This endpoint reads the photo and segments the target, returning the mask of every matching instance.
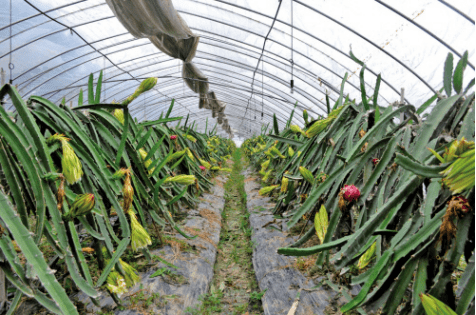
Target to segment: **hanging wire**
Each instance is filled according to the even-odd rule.
[[[251,86],[251,95],[244,113],[243,118],[245,117],[249,107],[251,98],[254,92],[254,86],[255,76],[263,57],[265,48],[266,47],[266,43],[270,34],[274,27],[274,25],[276,21],[283,1],[281,0],[280,0],[274,17],[269,29],[268,33],[264,39],[263,45],[259,59],[256,67],[253,73],[253,76]]]
[[[103,84],[102,82],[104,89],[104,94],[103,101],[104,103],[107,98],[106,89],[106,83],[105,85],[106,77],[106,66],[105,64],[106,60],[104,56],[103,58]]]
[[[293,25],[293,0],[291,0],[291,61],[290,59],[291,67],[291,79],[290,83],[291,93],[292,95],[294,91],[294,81],[293,72],[294,64],[293,55],[294,51],[293,46],[293,42],[294,38],[293,33],[294,28]]]
[[[264,105],[264,73],[263,69],[264,63],[262,63],[262,92],[261,96],[262,96],[261,104],[262,102],[261,116],[261,120],[263,120],[264,112],[263,113]]]
[[[10,37],[9,43],[10,47],[9,62],[8,68],[9,66],[10,78],[9,83],[12,84],[13,82],[13,73],[14,65],[12,62],[12,0],[10,0],[10,25],[9,29]]]

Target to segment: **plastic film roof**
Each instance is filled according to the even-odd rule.
[[[475,1],[424,1],[264,0],[257,1],[217,0],[172,0],[175,8],[200,40],[194,62],[206,76],[218,99],[226,103],[225,112],[236,139],[245,138],[260,132],[262,126],[271,123],[275,113],[282,128],[297,102],[298,114],[293,116],[293,123],[303,125],[301,111],[306,108],[311,116],[326,115],[325,96],[327,92],[332,103],[338,98],[341,82],[346,72],[350,74],[344,89],[351,99],[360,99],[359,66],[349,56],[350,46],[355,55],[367,64],[365,76],[367,94],[372,96],[377,74],[381,74],[379,105],[385,106],[399,99],[403,87],[406,102],[418,107],[443,86],[443,65],[448,53],[452,52],[456,63],[467,49],[469,54],[464,86],[474,77],[475,51],[474,46],[475,16]],[[102,102],[120,101],[131,94],[146,77],[159,77],[156,87],[130,104],[130,111],[139,121],[157,119],[169,106],[172,98],[176,100],[172,116],[187,116],[196,121],[200,130],[216,124],[209,111],[198,108],[199,96],[187,87],[182,79],[182,61],[168,56],[160,51],[147,38],[135,39],[121,24],[104,0],[0,0],[0,66],[4,71],[1,78],[7,83],[11,79],[25,99],[34,94],[43,96],[58,104],[64,97],[69,105],[75,106],[80,88],[87,90],[88,75],[93,72],[96,77],[103,71],[103,85]],[[290,88],[290,81],[294,79],[294,89]]]

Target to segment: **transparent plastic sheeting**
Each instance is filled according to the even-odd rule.
[[[227,104],[225,113],[237,140],[259,133],[262,127],[272,123],[272,115],[276,114],[281,128],[297,102],[297,113],[292,122],[302,126],[301,110],[307,109],[311,116],[326,115],[325,94],[329,94],[331,102],[337,100],[341,82],[346,72],[350,74],[344,90],[353,99],[360,100],[359,66],[349,58],[349,49],[368,66],[365,76],[367,94],[372,95],[377,75],[381,73],[383,80],[380,87],[379,105],[386,106],[400,99],[401,87],[408,103],[418,107],[442,87],[444,62],[448,53],[453,52],[455,66],[465,50],[469,52],[469,63],[465,73],[464,86],[474,77],[475,51],[474,47],[475,3],[469,0],[449,1],[405,1],[281,0],[240,1],[236,0],[173,0],[174,6],[190,28],[200,39],[194,62],[207,77],[218,98]],[[199,131],[213,128],[216,122],[207,110],[198,108],[199,95],[190,91],[181,78],[182,62],[163,54],[147,39],[136,39],[123,27],[103,0],[0,0],[0,67],[4,69],[3,79],[17,86],[22,96],[41,95],[58,104],[64,97],[69,105],[75,106],[80,88],[86,90],[90,72],[97,78],[102,69],[104,74],[102,102],[121,101],[135,90],[142,79],[153,76],[160,78],[155,88],[130,104],[131,113],[140,121],[157,119],[175,98],[174,116],[190,116],[189,121],[195,120]],[[290,88],[291,78],[294,82],[293,94]],[[227,135],[219,128],[221,135]]]

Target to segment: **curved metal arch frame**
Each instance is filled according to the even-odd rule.
[[[43,96],[45,96],[53,92],[57,92],[66,90],[72,88],[70,87],[66,87],[61,89],[53,91],[43,94]],[[78,82],[87,78],[87,76],[83,77],[75,82]],[[162,61],[161,62],[173,61],[172,60],[174,59],[167,59]],[[135,68],[131,69],[128,69],[128,71],[134,71],[138,69],[139,68]],[[121,65],[124,63],[130,62],[130,60],[122,62],[118,64]],[[175,66],[170,66],[172,67],[160,69],[162,70],[166,70],[170,68],[173,68]],[[293,103],[294,105],[295,100],[293,101],[286,100],[286,102]],[[214,62],[216,62],[216,60],[211,59],[207,59]],[[272,93],[272,90],[267,88],[266,90],[268,90]],[[146,55],[148,56],[157,55],[155,54],[149,54],[151,55]],[[146,56],[144,56],[137,58],[133,59],[137,59],[145,57]],[[150,67],[150,65],[146,65],[143,67]],[[64,71],[64,72],[68,71],[72,68],[70,68]],[[246,75],[240,74],[244,77],[246,77]],[[301,94],[304,98],[306,96],[302,94]],[[237,66],[233,64],[232,66],[239,67]],[[51,97],[55,95],[54,94],[49,96]],[[70,102],[71,99],[66,100]],[[211,65],[207,65],[203,64],[206,66],[210,66]],[[62,73],[58,74],[56,75],[58,76]],[[123,75],[121,74],[123,73],[115,75]],[[270,79],[275,79],[271,77],[270,77]],[[114,66],[110,66],[109,68],[113,67]],[[199,58],[203,58],[201,57],[196,57]],[[204,58],[202,59],[206,59],[208,58]],[[267,84],[264,86],[268,86]],[[28,94],[30,91],[26,93]],[[313,104],[312,100],[310,100]],[[265,76],[269,77],[268,75]],[[225,70],[228,71],[228,69]],[[101,57],[96,57],[99,58]],[[39,86],[35,87],[36,88]]]
[[[70,87],[48,92],[48,93],[43,94],[42,96],[46,96],[51,93],[55,93],[49,97],[51,97],[55,94],[61,91],[64,91],[68,89],[80,87],[78,86],[71,87],[70,85]],[[167,69],[172,69],[176,66],[171,66],[166,68],[163,68],[159,71],[169,70]],[[142,67],[138,67],[138,68],[129,69],[129,71],[134,71]],[[295,103],[287,100],[279,99],[277,100],[285,101],[291,103]],[[79,94],[77,94],[67,100],[68,101],[77,96]],[[276,94],[271,90],[267,88],[266,87],[267,92],[269,90],[271,93]],[[173,60],[173,59],[170,60],[168,59],[160,62],[165,62]],[[109,98],[113,98],[116,94],[112,95],[110,95]],[[119,80],[122,82],[129,81],[127,80]],[[150,65],[146,65],[143,67],[150,67]],[[148,73],[151,73],[156,71],[158,70],[154,70],[150,72]],[[122,75],[122,74],[123,73],[115,75],[115,76]],[[247,77],[245,75],[241,74],[243,77]],[[105,81],[105,83],[111,82],[109,81]],[[271,97],[270,95],[266,95],[267,97]],[[83,79],[87,78],[87,76],[86,75]],[[204,64],[206,66],[210,66],[205,64]],[[229,71],[228,68],[227,71]],[[212,83],[215,84],[217,83]]]
[[[59,67],[63,66],[68,63],[73,61],[84,57],[84,55],[68,60],[62,63],[48,69],[18,84],[20,86],[30,81],[36,80],[41,76]],[[64,54],[69,53],[75,50],[83,48],[89,46],[85,43],[84,45],[78,46],[72,49],[68,50],[45,61],[33,67],[14,78],[15,80],[29,72],[46,63]],[[151,45],[151,43],[144,43],[134,46],[125,48],[118,51],[112,52],[114,53],[131,49],[146,45]],[[117,45],[121,45],[125,43],[137,40],[138,39],[131,39],[112,45],[101,48],[104,49],[108,49]],[[241,52],[224,47],[219,46],[208,43],[205,44],[218,47],[222,49],[227,49],[231,51],[253,57],[253,56],[245,54]],[[96,57],[88,60],[84,62],[73,67],[69,68],[61,73],[68,71],[100,57]],[[121,33],[121,34],[112,36],[105,39],[100,40],[90,43],[92,44],[108,39],[115,37],[123,36],[129,33]],[[337,74],[323,65],[315,62],[337,76],[343,78]],[[299,66],[304,74],[312,77],[312,74],[306,73],[305,69]],[[281,64],[284,62],[281,62],[276,59],[267,56],[265,57],[276,61]],[[359,88],[350,82],[348,82],[351,86],[360,91]],[[325,85],[335,91],[337,90],[334,87],[329,85]],[[89,51],[86,55],[95,53],[97,51]],[[213,41],[217,39],[211,38],[206,38]],[[252,50],[240,47],[245,50],[250,51]],[[312,61],[308,56],[302,55]],[[312,87],[318,90],[317,88],[308,83]],[[272,66],[276,65],[266,62]],[[278,56],[271,52],[267,51],[269,53]],[[207,32],[213,34],[215,33]],[[36,88],[40,86],[34,87]]]
[[[330,47],[336,50],[338,50],[338,49],[329,44],[324,42],[318,38],[298,28],[296,28],[296,29],[301,31],[306,34],[315,38],[324,43]],[[255,35],[263,37],[262,35],[248,31],[248,30],[236,27],[237,26],[229,25],[230,26],[252,34]],[[90,23],[93,23],[100,20],[95,20],[89,22],[78,25],[76,25],[72,27],[67,27],[70,29]],[[269,39],[269,40],[274,42],[287,48],[290,49],[290,47],[279,42],[277,42],[271,39]],[[389,84],[385,80],[381,80],[385,83],[398,94],[398,91],[395,89]],[[255,11],[249,10],[248,11],[270,18],[264,14]],[[102,20],[110,18],[116,18],[113,16],[109,17],[99,19]],[[279,20],[278,21],[289,26],[290,25],[286,23]],[[192,13],[181,11],[182,12],[186,14],[190,14]],[[199,15],[194,15],[203,18],[207,18]],[[219,21],[213,20],[216,22],[222,23],[223,24],[224,23]],[[346,56],[350,58],[349,56],[344,53],[342,53]],[[338,64],[342,66],[344,66],[343,65],[337,62],[336,63]],[[246,8],[240,7],[241,8],[247,10]],[[369,71],[370,71],[375,75],[371,70],[370,68]],[[88,42],[83,39],[86,43]],[[298,51],[293,50],[297,53]],[[59,22],[57,22],[61,24],[63,23]],[[315,50],[319,51],[318,49]],[[239,15],[242,16],[244,15]]]
[[[279,22],[303,33],[317,40],[330,48],[331,48],[338,52],[349,59],[352,60],[349,54],[347,54],[342,51],[329,43],[314,35],[299,28],[295,27],[288,23],[281,20],[275,19]],[[216,20],[208,18],[188,12],[178,10],[178,12],[194,16],[203,18],[235,28],[258,36],[264,37],[264,36],[230,24]],[[225,3],[231,6],[234,6],[265,17],[272,19],[273,18],[264,14],[250,9],[244,8],[238,5],[224,2],[221,0],[214,0],[216,1]],[[382,82],[392,89],[399,97],[401,93],[385,80],[382,77]],[[285,45],[280,42],[275,41],[271,39],[267,39],[277,44],[287,48],[291,49],[289,46]],[[365,68],[375,76],[378,76],[371,68],[367,67]],[[324,53],[317,49],[313,47],[317,51]],[[388,54],[386,51],[382,51],[383,53]],[[297,0],[293,0],[291,1],[300,2]],[[292,50],[295,52],[297,50]],[[409,104],[408,100],[404,99],[408,102]]]
[[[254,129],[258,129],[265,123],[271,123],[272,121],[272,117],[268,115],[267,114],[268,117],[259,122],[253,119],[247,118],[245,117],[249,124],[249,127],[253,126]],[[234,113],[227,113],[227,119],[230,121],[234,120],[232,119],[241,120],[243,116],[239,116],[232,114]],[[209,113],[205,111],[197,113],[195,116],[200,119],[203,116],[198,116],[201,115],[205,116],[211,119],[217,119],[215,118],[210,117]],[[153,120],[159,117],[161,113],[165,112],[163,110],[159,112],[155,112],[153,116],[149,117],[148,116],[148,120]],[[195,99],[197,97],[195,96],[191,95],[185,98]],[[180,112],[177,112],[175,115],[179,116],[184,115]],[[279,119],[284,125],[287,121],[288,120],[283,120]],[[198,121],[196,122],[203,123],[203,121],[202,121]],[[228,103],[231,104],[233,103]]]
[[[271,64],[273,66],[277,66],[272,64]],[[320,90],[318,89],[314,87],[315,89]],[[214,59],[213,61],[215,61]],[[236,66],[235,64],[234,66]]]
[[[51,80],[51,79],[59,76],[64,73],[69,71],[90,61],[101,57],[99,56],[92,59],[83,62],[70,68],[66,69],[62,72],[49,79]],[[133,60],[139,59],[150,56],[156,55],[160,56],[164,54],[160,53],[154,53],[148,55],[139,57],[124,61],[117,64],[120,65],[129,62]],[[58,92],[60,91],[69,89],[71,87],[66,87],[61,89],[53,91],[43,94],[43,96],[47,95],[53,92]],[[34,88],[27,92],[26,91],[25,96],[33,90],[41,86],[41,85],[45,83],[45,82],[41,84],[34,87]],[[86,76],[82,78],[72,83],[72,84],[80,81],[88,77]],[[167,59],[160,62],[165,62],[173,60],[174,59]],[[228,64],[239,68],[240,68],[238,65],[234,64]],[[211,59],[207,59],[214,62],[217,62],[217,60]],[[113,68],[115,66],[110,66],[105,69]],[[137,69],[135,68],[134,69],[130,69],[127,71],[133,71]],[[269,78],[274,80],[274,78],[273,78],[268,75],[265,76],[269,77]],[[312,103],[314,103],[312,100],[307,97],[305,98],[309,99]],[[209,54],[211,53],[204,52],[203,53]],[[147,65],[143,67],[147,67],[151,65]],[[245,67],[241,67],[241,68],[246,69]],[[245,77],[247,77],[245,75],[241,74]],[[271,64],[271,65],[276,67],[276,66]],[[316,89],[315,87],[311,86],[312,87]],[[202,59],[206,59],[208,58],[204,58]],[[98,70],[96,73],[99,72]],[[269,72],[264,72],[267,73]],[[300,90],[299,88],[298,91]],[[52,96],[55,94],[51,95]],[[319,101],[321,100],[316,100]]]
[[[200,52],[201,54],[205,54],[210,55],[218,58],[214,59],[207,58],[200,56],[196,56],[195,58],[207,60],[221,64],[225,64],[234,67],[246,70],[250,70],[247,65],[239,62],[235,61],[213,54],[206,52]],[[308,99],[311,103],[315,104],[316,102],[320,102],[324,107],[325,105],[323,102],[309,94],[308,92],[304,91],[299,88],[295,88],[304,98]],[[269,78],[287,87],[286,82],[282,79],[264,70],[264,74]],[[317,88],[311,85],[308,85],[311,87],[325,95],[325,93],[321,91]],[[194,63],[206,66],[211,66],[209,65],[196,62]],[[282,68],[275,66],[278,70],[283,70]],[[297,76],[300,80],[305,81],[301,77]],[[219,60],[221,59],[228,60],[225,62]],[[134,71],[139,68],[135,68],[129,71]],[[150,64],[143,67],[150,67]],[[243,74],[239,74],[245,77],[248,77]],[[227,71],[229,69],[222,69]],[[321,108],[323,110],[325,109]]]
[[[339,22],[335,19],[320,11],[305,4],[298,0],[291,0],[327,18],[337,24],[356,35],[362,39],[363,39],[376,48],[390,57],[411,73],[416,77],[423,83],[436,95],[436,90],[432,87],[427,82],[411,69],[397,58],[388,52],[382,49],[376,44],[372,41],[358,32],[355,31],[343,24]]]
[[[77,1],[79,2],[75,2],[78,3],[83,1]],[[44,12],[50,12],[51,10],[47,11]],[[19,23],[19,21],[18,21],[14,23]],[[39,13],[38,15],[34,15],[36,16],[40,15]],[[226,3],[230,5],[232,4]],[[54,9],[58,9],[60,8],[56,8]],[[96,20],[93,22],[97,21],[99,20]],[[299,4],[299,1],[295,1],[298,2]],[[443,1],[439,1],[442,2],[443,4]],[[74,26],[76,27],[79,25]],[[222,2],[221,0],[220,2]],[[54,10],[53,8],[52,10]],[[319,13],[321,13],[320,11]]]
[[[25,81],[20,83],[19,85],[21,85],[27,82],[35,79],[42,75],[43,73],[48,72],[52,70],[76,59],[82,58],[84,56],[81,56],[67,61],[60,65],[58,65],[43,72]],[[69,68],[58,74],[55,77],[60,75],[85,63],[95,59],[100,58],[101,57],[98,57],[91,59],[77,65],[73,67]],[[254,56],[251,56],[238,51],[231,50],[225,47],[221,47],[219,48],[225,49],[248,56],[254,58]],[[268,64],[279,69],[283,71],[287,71],[284,69],[278,67],[274,64],[272,64],[268,62]],[[321,91],[316,87],[311,85],[311,84],[307,84],[311,87],[320,92],[325,94]],[[120,43],[114,44],[117,45],[122,44],[130,41],[132,40],[127,40]],[[41,86],[41,84],[29,91],[24,94],[27,94],[33,90]],[[146,44],[140,44],[142,45],[133,46],[133,47],[137,47],[143,45],[148,45]],[[267,57],[276,61],[280,62],[275,59],[267,56]],[[103,49],[105,49],[114,46],[113,44],[112,46],[108,46]],[[87,54],[90,54],[95,53],[95,51],[92,51]],[[123,50],[131,49],[133,48],[131,46],[131,48],[126,48]],[[323,104],[321,100],[315,99],[318,101],[322,103]],[[80,47],[84,47],[88,45],[83,45]],[[304,82],[307,82],[303,79],[300,79]],[[24,73],[20,75],[20,76],[26,73],[25,71]],[[71,50],[70,50],[66,52],[71,52]],[[119,35],[120,36],[124,34],[125,36],[124,32],[123,34]],[[206,43],[204,44],[208,44],[210,43]],[[208,52],[204,52],[202,53],[206,53]],[[48,61],[52,59],[52,58],[48,60]],[[352,86],[354,86],[353,83]],[[110,68],[112,67],[107,67]]]
[[[10,24],[0,28],[0,32],[1,31],[17,24],[24,22],[28,20],[39,16],[44,16],[45,14],[43,13],[48,13],[56,11],[64,8],[67,7],[78,4],[79,3],[89,1],[87,0],[81,0],[66,4],[62,6],[56,7],[46,11],[30,16],[14,22]]]
[[[208,116],[207,117],[207,113],[200,113],[200,117],[199,115],[198,119],[208,118],[215,119]],[[241,120],[243,118],[240,116],[231,115],[229,116],[233,119]],[[251,134],[250,132],[243,129],[242,130],[237,130],[236,134],[241,134],[241,132],[239,131],[246,131],[246,134]],[[248,118],[244,118],[244,120],[249,120]],[[258,130],[262,130],[257,128],[254,131]],[[270,124],[271,124],[271,121],[267,122]],[[204,126],[202,125],[197,125],[200,126]],[[220,126],[219,124],[218,126]]]
[[[473,20],[468,16],[459,10],[455,7],[448,3],[442,0],[437,0],[441,3],[448,7],[454,11],[458,14],[465,18],[467,20],[474,25],[475,23],[475,21]]]
[[[228,91],[230,90],[221,87],[220,85],[214,85],[214,90],[221,91],[221,93],[225,93],[223,91],[229,92]],[[232,91],[236,94],[238,94],[243,95],[244,98],[248,97],[238,92],[236,91],[243,90],[248,91],[244,89],[236,89],[236,88]],[[174,77],[174,79],[176,79],[177,84],[183,83],[181,82],[182,78],[180,77]],[[268,100],[273,106],[275,109],[280,107],[275,103],[271,102]],[[155,96],[152,95],[145,98],[145,101]],[[282,113],[282,115],[286,115],[287,113],[280,111],[280,117]],[[112,95],[109,97],[113,97],[122,92],[118,92],[118,93]],[[163,91],[165,92],[169,95],[172,95],[167,91]],[[196,93],[195,95],[197,98],[199,97]],[[173,85],[169,86],[166,87],[172,87]],[[175,66],[173,66],[169,68],[173,68]],[[154,72],[156,70],[154,70],[150,72]],[[120,81],[121,84],[124,81]],[[270,95],[265,96],[268,98],[269,96]],[[283,119],[284,122],[287,119]],[[284,105],[282,104],[277,104],[280,105]],[[151,104],[149,105],[153,105],[155,104]],[[131,111],[133,110],[131,107]],[[171,80],[167,81],[170,82],[170,81]],[[160,87],[163,88],[163,86]]]
[[[323,68],[327,71],[333,74],[340,79],[343,80],[344,77],[335,72],[324,65],[299,52],[300,51],[294,51],[300,56],[307,59],[311,62]],[[318,77],[313,74],[308,70],[304,68],[298,64],[295,64],[295,68],[297,67],[301,71],[313,79],[318,80]],[[322,83],[338,94],[339,90],[335,87],[329,84]],[[360,93],[360,87],[355,85],[351,82],[346,82],[354,88]],[[279,57],[278,55],[269,51],[265,51],[269,54]],[[373,89],[366,81],[365,84]],[[231,40],[235,40],[228,37],[222,36]],[[210,33],[209,32],[202,30],[199,31]],[[249,44],[243,43],[249,45],[253,47],[257,47]],[[231,45],[229,42],[225,42],[226,44]],[[346,67],[339,63],[338,63],[342,67]],[[346,68],[344,69],[351,71],[350,69]],[[243,47],[239,47],[240,49],[244,49]],[[265,57],[270,58],[269,55]],[[210,34],[215,34],[214,32]],[[236,44],[232,46],[237,46]],[[264,60],[261,62],[265,62]],[[388,101],[384,98],[388,103]],[[252,50],[247,50],[250,51]]]
[[[40,23],[24,29],[18,32],[11,36],[9,36],[0,41],[0,44],[12,38],[21,34],[29,31],[33,29],[41,26],[48,23],[54,23],[55,21],[43,14],[40,13],[35,15],[35,17],[42,16],[46,18],[47,18],[47,20]],[[59,18],[63,18],[69,15],[73,15],[80,11],[84,11],[84,9],[76,11],[70,12],[59,17]],[[105,4],[97,4],[87,8],[89,10]],[[50,12],[44,12],[47,13],[54,11],[53,9],[51,10],[47,10]],[[68,6],[70,5],[63,5],[63,8]],[[17,23],[12,23],[12,26],[16,24],[19,24]],[[7,28],[5,27],[0,29],[1,32],[1,30]],[[82,0],[81,2],[88,1],[86,0]]]
[[[63,55],[78,49],[81,49],[89,45],[85,44],[66,51],[51,58],[33,67],[14,78],[16,80],[27,73],[52,60]],[[18,84],[20,86],[30,81],[37,79],[42,75],[68,63],[83,57],[85,56],[83,55],[64,62],[48,69]],[[297,51],[296,53],[325,69],[341,79],[344,78],[322,64]],[[232,46],[235,46],[247,51],[252,51],[252,50],[235,45],[225,41],[221,41],[215,38],[209,37],[203,37],[205,38]],[[93,44],[116,37],[124,36],[130,34],[126,32],[89,43]],[[102,49],[108,49],[117,45],[121,45],[138,39],[133,38],[115,44],[103,47]],[[152,43],[144,43],[129,47],[113,52],[114,53],[131,49],[146,45],[150,45]],[[296,65],[304,74],[316,79],[314,75],[298,64]],[[236,40],[225,36],[204,30],[196,29],[203,32],[226,38],[232,40]],[[234,52],[243,54],[242,52],[215,45],[215,46],[223,49],[227,49]],[[360,92],[360,88],[355,85],[351,82],[346,82],[350,85]],[[338,93],[337,89],[331,85],[325,85],[332,90]],[[284,63],[269,56],[265,57],[282,64]],[[75,66],[77,67],[81,65],[97,58],[94,58]],[[267,53],[279,57],[277,54],[266,50]],[[239,41],[242,44],[254,47],[253,45]],[[85,55],[94,53],[97,51],[90,51]],[[274,65],[263,60],[265,62],[273,66]],[[344,67],[342,64],[338,63],[340,66]],[[370,87],[370,84],[366,83],[366,85]],[[209,43],[205,44],[214,46]],[[384,97],[382,98],[388,102]],[[67,69],[73,69],[75,67]],[[351,70],[346,68],[347,70]]]
[[[219,88],[215,89],[221,93],[220,100],[226,100],[228,105],[240,107],[242,104],[238,103],[240,102],[244,104],[247,103],[243,100],[239,99],[235,96],[229,95],[228,90]],[[198,95],[192,92],[177,94],[180,95],[191,95],[182,98],[198,99],[199,97]],[[277,119],[283,122],[287,122],[287,118],[284,116],[282,120],[280,115],[278,115]],[[236,94],[246,100],[247,96],[243,94],[234,91]],[[162,101],[155,103],[148,103],[145,107],[155,106],[153,105],[158,104]],[[144,102],[149,101],[147,100],[154,96],[150,96],[146,98],[145,97]],[[135,108],[131,108],[131,113],[135,112]],[[173,114],[181,114],[181,112],[177,111]],[[180,98],[174,95],[174,99],[180,99]],[[141,110],[138,104],[137,111]],[[228,99],[232,99],[232,102],[229,102]],[[195,100],[193,104],[198,104]],[[266,114],[267,116],[272,117],[271,115]],[[166,109],[166,105],[162,110]],[[156,112],[160,111],[159,108]],[[228,115],[231,113],[225,113]],[[155,113],[153,112],[147,112],[150,113]],[[227,97],[222,97],[224,95]]]
[[[462,58],[462,55],[458,52],[452,47],[434,34],[422,26],[393,8],[379,0],[375,0],[375,1],[389,10],[394,13],[401,17],[421,30],[437,41],[459,57]],[[474,70],[475,70],[474,66],[468,61],[468,65]]]
[[[177,10],[178,12],[206,19],[238,29],[249,33],[254,35],[261,36],[260,34],[254,33],[250,31],[230,24],[216,20],[198,15],[188,12]],[[338,49],[332,45],[321,39],[299,28],[295,27],[293,28],[317,40],[335,50],[340,53],[344,56],[352,60],[352,58],[347,54]],[[400,94],[392,85],[382,78],[382,82],[392,89],[399,96]],[[277,44],[290,49],[287,45],[285,45],[280,42],[275,41],[271,39],[267,39]],[[377,75],[369,66],[365,68],[374,75],[377,76]],[[290,26],[287,22],[284,22],[280,20],[276,20],[283,24]],[[405,100],[409,103],[407,99]],[[263,16],[267,15],[262,14]],[[382,52],[386,53],[385,51]],[[298,1],[294,0],[292,1]],[[219,0],[214,0],[217,1]]]

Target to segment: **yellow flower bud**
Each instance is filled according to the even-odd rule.
[[[319,212],[315,214],[314,225],[315,225],[316,233],[321,243],[322,244],[323,244],[325,236],[327,232],[328,224],[328,215],[324,205],[321,205]]]
[[[123,126],[125,121],[124,114],[124,113],[122,109],[115,109],[113,113],[114,117],[116,117],[117,121],[118,120]]]
[[[114,270],[109,273],[109,274],[107,278],[107,287],[110,292],[114,293],[119,294],[119,295],[127,292],[126,282],[125,280],[120,273]]]
[[[193,175],[177,175],[179,176],[168,177],[165,181],[165,183],[172,182],[176,182],[180,184],[186,185],[190,185],[194,184],[196,177]]]
[[[151,89],[155,86],[157,82],[157,78],[151,77],[153,78],[148,78],[145,80],[141,82],[140,86],[136,89],[134,93],[123,101],[122,105],[127,105],[129,104],[140,95],[145,92]]]
[[[75,200],[71,206],[69,213],[62,217],[67,221],[70,220],[76,217],[84,215],[90,212],[94,207],[95,203],[95,199],[94,194],[88,193],[87,194],[83,194],[77,195],[77,196]]]
[[[140,279],[139,275],[137,274],[137,270],[130,265],[125,262],[121,259],[119,259],[119,261],[125,273],[125,278],[126,286],[130,288],[131,287],[135,285]]]
[[[197,139],[190,135],[185,136],[187,137],[187,139],[195,143],[197,140]]]
[[[305,180],[309,182],[310,184],[314,184],[314,180],[315,180],[311,172],[304,167],[300,166],[299,169],[299,171]]]
[[[195,160],[195,158],[193,154],[192,153],[189,148],[184,149],[186,150],[186,153],[189,158],[193,161]]]
[[[82,165],[79,159],[71,146],[68,142],[70,139],[66,137],[62,134],[56,134],[49,137],[46,141],[49,144],[59,141],[61,142],[62,146],[63,155],[61,163],[62,163],[63,174],[69,184],[73,184],[79,181],[83,174]]]
[[[376,249],[376,242],[374,242],[368,250],[359,258],[358,265],[358,269],[362,269],[366,267],[370,262],[371,261]]]
[[[83,174],[82,165],[79,159],[76,155],[73,149],[67,141],[62,141],[63,152],[62,165],[63,173],[68,183],[71,184],[77,183],[81,178]]]
[[[283,176],[281,183],[281,192],[287,192],[289,179]]]
[[[167,162],[170,162],[180,158],[186,153],[186,150],[183,150],[175,152],[168,158]]]
[[[308,123],[308,115],[307,110],[303,110],[303,118],[306,124]]]
[[[290,145],[288,148],[288,153],[289,157],[293,157],[295,152],[294,151]]]
[[[199,159],[199,160],[201,164],[202,165],[208,170],[210,169],[211,165],[211,164],[206,161],[202,159]]]
[[[145,159],[148,154],[143,148],[139,149],[139,152],[146,168],[147,170],[148,168],[152,162],[151,159],[148,159],[146,162]],[[155,169],[156,168],[151,168],[153,169],[148,170],[149,174],[152,174]]]
[[[261,164],[261,169],[262,171],[266,171],[266,170],[268,167],[270,163],[270,159],[267,160]]]
[[[123,210],[127,212],[131,206],[133,201],[134,190],[131,184],[131,180],[130,169],[126,174],[123,187]]]
[[[147,248],[147,246],[152,244],[150,236],[144,228],[139,222],[135,214],[132,210],[132,207],[128,212],[131,222],[131,246],[133,250],[135,252],[143,248]]]
[[[267,171],[262,179],[264,182],[267,182],[269,179],[270,174],[271,176],[272,169],[271,169]]]
[[[259,191],[259,195],[261,195],[262,196],[270,193],[275,189],[279,187],[279,185],[272,185],[274,186],[269,186],[261,188]]]

